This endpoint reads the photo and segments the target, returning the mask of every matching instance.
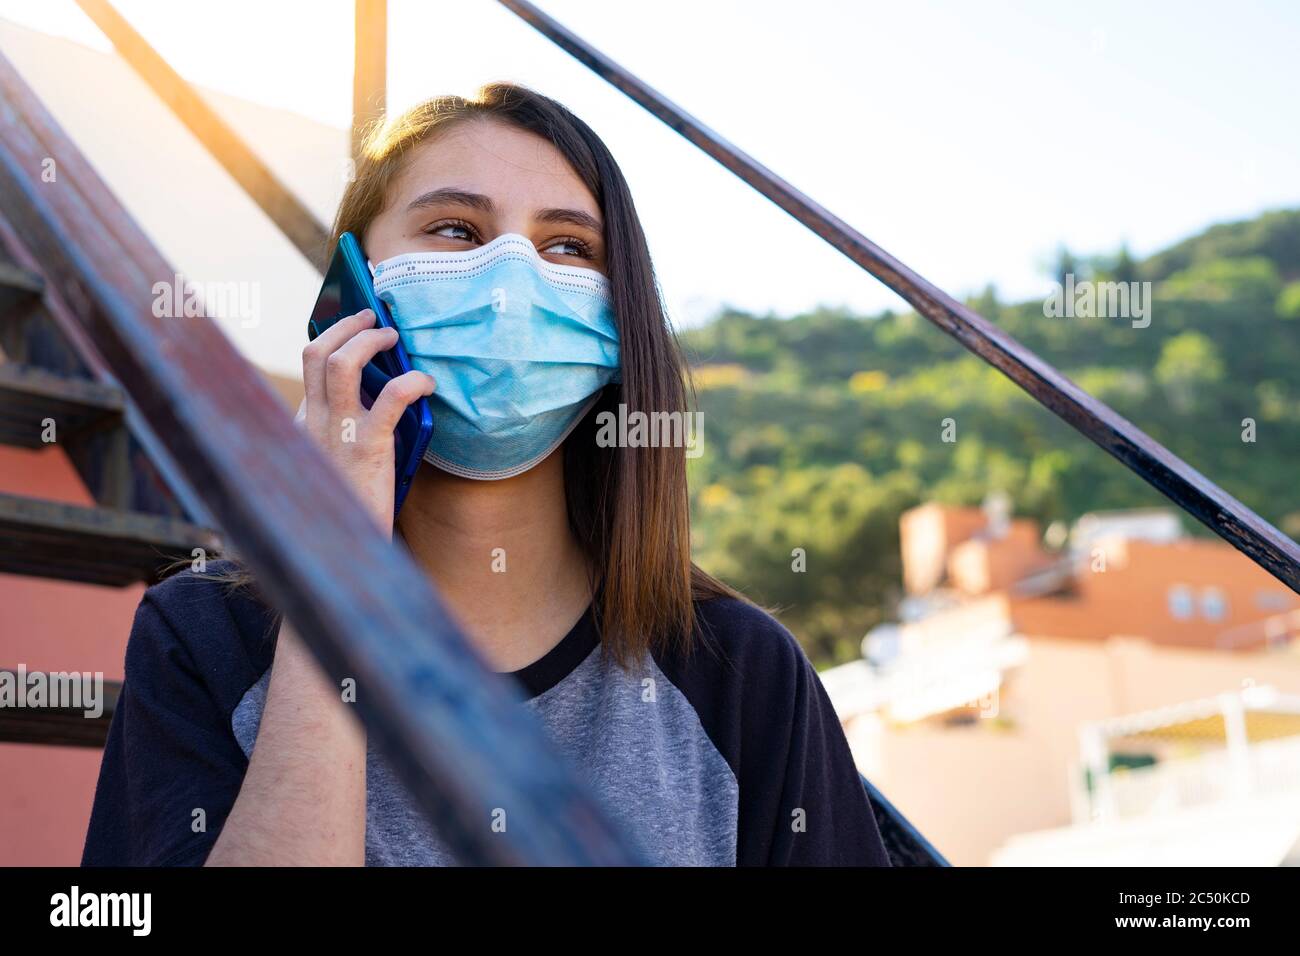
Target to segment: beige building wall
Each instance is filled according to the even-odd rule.
[[[955,865],[987,865],[991,853],[1014,834],[1068,825],[1072,820],[1071,789],[1078,752],[1077,735],[1080,723],[1239,690],[1248,683],[1300,694],[1300,652],[1283,650],[1231,654],[1202,650],[1162,647],[1140,639],[1116,638],[1102,642],[1032,637],[1027,661],[1009,676],[1000,693],[996,716],[960,726],[946,726],[936,720],[900,727],[884,727],[874,715],[855,716],[845,726],[863,771]]]

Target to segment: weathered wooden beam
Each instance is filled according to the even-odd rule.
[[[0,443],[32,449],[47,447],[47,422],[52,425],[51,441],[55,443],[70,439],[83,430],[121,423],[125,404],[121,391],[85,379],[67,377],[12,361],[0,362]]]
[[[359,157],[363,139],[369,127],[383,119],[386,103],[387,46],[387,0],[355,0],[355,14],[353,100],[351,135],[351,154],[354,159]]]
[[[0,316],[12,313],[36,303],[40,300],[44,287],[41,277],[26,270],[6,259],[0,259]],[[17,355],[10,358],[22,358]]]
[[[65,452],[98,504],[125,511],[133,511],[136,501],[176,503],[162,489],[152,488],[137,496],[131,452],[138,447],[126,426],[127,403],[121,390],[113,385],[102,384],[89,377],[54,373],[40,367],[12,361],[0,362],[0,443],[31,449],[58,448]],[[173,514],[167,509],[145,513]],[[38,323],[30,323],[28,331],[34,331]]]
[[[58,441],[96,502],[122,510],[184,519],[200,525],[211,525],[208,515],[192,492],[179,477],[169,459],[129,402],[117,401],[121,417],[100,419],[110,427],[59,429]],[[22,228],[17,228],[0,213],[0,255],[24,280],[27,290],[39,298],[24,297],[10,302],[8,308],[0,307],[0,345],[8,359],[74,382],[68,388],[80,391],[76,381],[84,381],[95,393],[123,393],[73,319],[70,305],[46,283],[37,262],[21,241]],[[14,412],[0,408],[0,418]]]
[[[77,0],[78,5],[113,43],[118,52],[276,225],[310,263],[323,273],[328,257],[328,231],[229,125],[203,99],[106,0]]]
[[[499,0],[501,4],[732,172],[905,299],[917,311],[1020,386],[1027,393],[1124,464],[1145,481],[1288,586],[1300,594],[1300,546],[1099,400],[1095,399],[1008,334],[919,275],[853,228],[526,0]]]
[[[122,586],[136,582],[155,583],[167,566],[178,560],[192,558],[194,549],[201,548],[209,559],[220,554],[221,544],[215,533],[172,518],[126,512],[110,508],[82,506],[0,493],[0,572],[29,575],[111,586]]]
[[[121,681],[103,681],[101,709],[97,715],[88,715],[85,709],[69,707],[0,706],[0,743],[20,743],[42,745],[102,748],[105,744],[114,711],[121,692]],[[30,680],[32,673],[0,668],[0,676],[9,681]],[[58,681],[58,676],[45,673],[45,678]]]
[[[334,680],[356,680],[358,716],[453,852],[466,863],[621,864],[643,860],[561,758],[511,680],[494,673],[461,633],[408,555],[382,535],[336,469],[282,408],[282,402],[211,321],[156,318],[151,307],[153,283],[170,282],[175,274],[53,121],[7,60],[0,59],[0,214],[23,225],[25,243],[35,251],[50,282],[77,304],[76,321],[193,487],[197,489],[268,598],[283,612]],[[43,157],[57,157],[61,173],[58,190],[42,189],[39,177]],[[494,808],[508,812],[507,831],[494,833],[489,821]]]

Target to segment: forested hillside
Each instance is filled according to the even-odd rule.
[[[703,417],[704,453],[690,463],[696,560],[764,603],[775,605],[820,666],[853,656],[865,630],[891,614],[900,583],[897,531],[899,513],[924,499],[977,504],[993,488],[1009,492],[1019,514],[1066,522],[1089,510],[1162,505],[1165,499],[931,324],[913,313],[866,316],[823,310],[787,318],[726,311],[708,325],[682,335]],[[1140,329],[1124,318],[1047,318],[1041,301],[1004,304],[990,288],[972,306],[1295,538],[1300,533],[1300,211],[1282,211],[1244,222],[1219,225],[1143,261],[1124,253],[1080,261],[1063,252],[1058,270],[1098,281],[1150,281],[1154,295],[1149,326]],[[942,420],[953,419],[956,441],[941,441]],[[806,572],[792,571],[795,548],[805,549]],[[1243,419],[1254,421],[1254,441],[1243,441]],[[1190,533],[1203,530],[1187,518]]]

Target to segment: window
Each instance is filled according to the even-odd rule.
[[[1220,589],[1211,587],[1203,590],[1201,594],[1201,612],[1204,617],[1212,621],[1222,620],[1226,616],[1227,608],[1226,597]]]
[[[1175,585],[1169,588],[1168,597],[1168,603],[1169,611],[1172,617],[1179,620],[1186,620],[1192,618],[1195,612],[1194,598],[1191,589],[1185,585]]]

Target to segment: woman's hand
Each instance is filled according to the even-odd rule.
[[[252,754],[235,802],[204,865],[365,865],[367,739],[362,725],[288,620],[280,628],[265,702]],[[404,409],[415,399],[433,392],[433,379],[414,370],[387,383],[368,411],[359,399],[362,368],[380,351],[395,345],[396,330],[375,327],[375,313],[366,310],[337,323],[303,349],[305,398],[295,419],[335,463],[381,528],[391,536],[395,473],[393,432]]]
[[[301,425],[338,467],[381,529],[392,536],[395,476],[395,429],[403,412],[414,401],[433,392],[436,384],[430,375],[414,370],[389,381],[367,411],[360,398],[362,368],[377,354],[394,346],[399,336],[394,328],[375,327],[375,312],[366,309],[335,324],[303,348],[304,400],[294,421]]]

